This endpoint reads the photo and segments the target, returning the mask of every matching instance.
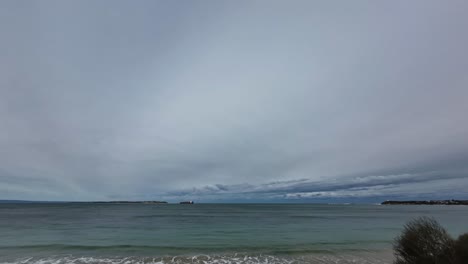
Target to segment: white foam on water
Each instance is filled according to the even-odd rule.
[[[234,254],[230,255],[207,255],[185,256],[157,257],[82,257],[69,256],[38,258],[25,258],[4,262],[0,262],[0,264],[183,264],[187,263],[198,264],[290,264],[308,263],[315,264],[391,264],[392,260],[388,256],[379,254],[366,254],[354,255],[350,254],[340,255],[319,255],[291,256],[251,255]]]

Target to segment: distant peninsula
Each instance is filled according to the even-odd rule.
[[[0,200],[0,203],[7,203],[14,204],[25,203],[23,204],[32,203],[56,203],[65,204],[63,203],[72,204],[168,204],[168,202],[164,201],[39,201],[17,200]]]
[[[73,203],[85,203],[102,204],[166,204],[169,202],[163,201],[93,201],[89,202],[70,202]]]
[[[436,200],[416,201],[396,201],[388,200],[381,203],[383,205],[468,205],[468,200],[455,200],[451,199],[453,200]]]

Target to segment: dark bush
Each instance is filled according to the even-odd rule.
[[[396,264],[451,264],[455,263],[454,248],[455,243],[444,228],[437,223],[433,218],[424,217],[420,217],[406,224],[402,233],[399,237],[396,238],[394,245],[394,251],[396,258]]]
[[[459,237],[455,242],[455,250],[456,260],[456,264],[467,264],[468,262],[468,233],[466,233],[464,234],[459,236]]]

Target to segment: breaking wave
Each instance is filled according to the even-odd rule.
[[[297,264],[301,263],[322,264],[349,264],[353,263],[366,264],[391,264],[391,259],[380,254],[375,254],[355,255],[351,254],[337,255],[317,255],[295,256],[254,255],[236,254],[227,255],[206,255],[184,256],[148,257],[87,257],[65,256],[38,257],[24,258],[1,262],[0,264],[183,264],[187,263],[196,264],[265,264],[269,263],[280,264]]]

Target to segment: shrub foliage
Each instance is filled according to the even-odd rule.
[[[455,250],[455,242],[443,227],[438,224],[433,218],[425,217],[421,217],[407,223],[404,227],[402,234],[396,238],[394,245],[394,251],[396,258],[395,264],[452,264],[456,263]],[[467,244],[460,244],[462,252]]]
[[[455,252],[456,264],[468,264],[468,232],[464,234],[459,236],[455,243]]]

